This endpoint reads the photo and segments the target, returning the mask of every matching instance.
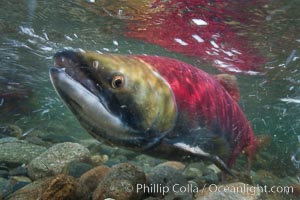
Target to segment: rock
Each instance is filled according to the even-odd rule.
[[[185,193],[177,193],[171,192],[167,194],[163,199],[164,200],[193,200],[193,199],[192,195],[188,195]]]
[[[182,170],[186,167],[185,166],[183,163],[176,161],[167,161],[158,165],[159,166],[168,166],[178,170]]]
[[[13,185],[10,182],[10,181],[4,178],[1,178],[0,176],[0,199],[5,198],[7,196],[11,193],[12,193],[13,189]]]
[[[144,193],[143,191],[137,191],[137,186],[146,184],[146,178],[144,172],[139,169],[133,165],[127,163],[123,163],[115,166],[111,168],[111,172],[106,175],[100,182],[93,194],[93,200],[102,200],[106,198],[110,198],[119,200],[137,200],[141,199]]]
[[[137,156],[131,161],[129,162],[131,163],[142,168],[143,169],[145,173],[149,173],[153,168],[164,161],[166,160],[159,159],[152,157],[149,156],[144,154],[141,154]]]
[[[52,134],[48,134],[46,135],[42,135],[41,138],[42,140],[53,143],[59,143],[70,142],[74,143],[77,142],[75,138],[71,136],[67,135],[62,135]]]
[[[28,143],[24,141],[19,140],[11,142],[3,142],[3,140],[0,140],[0,163],[6,163],[7,165],[14,166],[18,166],[23,164],[23,163],[27,164],[28,163],[36,157],[47,150],[47,148],[40,146]]]
[[[125,156],[125,157],[130,159],[130,160],[134,158],[138,155],[139,155],[137,152],[130,150],[122,148],[117,148],[119,149],[116,149],[115,153],[116,155],[120,155]]]
[[[30,178],[34,180],[45,177],[55,175],[61,173],[64,167],[69,163],[74,160],[81,161],[88,159],[90,154],[88,149],[81,145],[76,143],[71,143],[68,142],[64,143],[56,144],[30,162],[28,166],[28,174]]]
[[[128,161],[127,157],[126,157],[123,155],[119,155],[115,157],[115,159],[119,160],[119,163],[123,163]]]
[[[6,138],[1,138],[0,140],[0,144],[3,143],[16,142],[21,141],[17,138],[13,137],[4,137]]]
[[[92,193],[97,187],[99,183],[103,178],[103,177],[107,175],[111,170],[110,168],[104,165],[103,166],[99,166],[88,171],[82,175],[79,179],[79,186],[78,196],[81,197],[89,197],[87,196],[92,194]]]
[[[6,125],[0,128],[0,134],[7,137],[12,137],[19,138],[22,134],[22,129],[19,127],[15,125],[11,124],[7,125]]]
[[[43,179],[45,180],[39,180],[27,185],[21,189],[17,191],[10,195],[9,196],[8,200],[26,200],[39,199],[42,189],[42,184],[48,179]]]
[[[23,136],[23,139],[30,143],[42,146],[50,147],[54,144],[52,144],[49,142],[44,141],[42,138],[44,135],[49,134],[45,132],[37,129],[31,129],[29,133],[27,135]]]
[[[143,200],[163,200],[161,198],[157,197],[149,197],[145,199]]]
[[[212,172],[204,176],[202,176],[202,179],[205,180],[206,183],[211,184],[217,184],[219,182],[219,178],[212,170]]]
[[[186,179],[182,174],[182,170],[179,170],[174,167],[170,167],[170,165],[163,163],[153,168],[147,176],[147,184],[150,188],[150,190],[146,190],[147,193],[151,196],[157,197],[161,197],[166,195],[175,199],[179,198],[180,200],[182,195],[185,196],[185,199],[191,199],[194,193],[185,191],[181,192],[180,189],[182,187],[187,187],[188,183]]]
[[[74,160],[75,161],[72,161],[65,166],[63,170],[64,174],[66,174],[73,177],[78,178],[83,174],[91,169],[92,169],[92,165],[85,163]]]
[[[99,156],[99,154],[102,158],[102,163],[99,164],[104,164],[104,163],[109,166],[112,166],[123,162],[127,162],[135,158],[137,154],[135,152],[116,147],[113,147],[102,144],[98,142],[98,143],[91,141],[87,140],[83,140],[82,143],[89,148],[92,155]],[[101,159],[98,160],[101,161]]]
[[[215,174],[217,174],[221,173],[221,170],[214,164],[209,164],[211,165],[207,166],[207,168],[212,170]]]
[[[189,183],[188,184],[193,188],[198,188],[199,187],[197,183],[195,181],[191,180],[187,182]]]
[[[99,153],[103,155],[108,155],[109,157],[113,157],[118,148],[117,147],[113,147],[105,145],[101,143],[96,143],[93,145],[89,146],[90,152],[93,154],[99,154]]]
[[[121,155],[117,156],[116,156],[112,158],[110,158],[105,162],[105,166],[106,165],[111,167],[120,163],[128,162],[128,160],[125,156]],[[102,164],[104,164],[103,162]],[[105,160],[105,157],[104,158]]]
[[[77,187],[78,189],[78,184],[75,178],[63,174],[59,174],[43,184],[42,187],[41,195],[39,199],[49,199],[62,200],[73,199],[71,200],[77,199],[76,193]]]
[[[281,179],[280,179],[269,171],[263,170],[259,170],[255,173],[252,173],[252,179],[254,183],[254,184],[265,185],[272,186],[270,187],[277,185],[283,185],[285,184],[281,183]]]
[[[0,178],[6,178],[7,179],[9,175],[9,171],[0,169]]]
[[[296,199],[294,196],[294,198],[290,195],[284,195],[277,193],[270,193],[272,194],[268,193],[270,194],[266,193],[264,193],[260,196],[262,197],[258,200],[288,200],[286,199],[291,200],[296,200],[300,199],[296,197]]]
[[[10,181],[13,186],[13,192],[15,192],[20,189],[29,184],[32,182],[28,177],[22,176],[14,176],[10,178]]]
[[[12,192],[15,192],[29,184],[31,183],[29,182],[18,182],[14,184],[13,187]]]
[[[195,163],[191,163],[184,169],[183,174],[188,180],[195,180],[195,181],[201,178],[203,174],[203,171],[202,171],[206,166],[201,162],[197,162]]]
[[[24,140],[28,142],[29,143],[41,146],[50,147],[51,147],[52,145],[54,145],[49,142],[47,142],[43,140],[39,137],[35,136],[27,136]]]
[[[105,163],[109,160],[109,156],[107,155],[92,155],[90,159],[92,164],[95,166],[97,166],[101,165]]]
[[[10,176],[10,181],[13,182],[27,182],[31,183],[32,182],[31,179],[25,176],[12,176],[11,178]]]
[[[41,199],[39,200],[50,199],[60,200],[69,199],[77,199],[76,192],[77,187],[77,183],[75,179],[72,177],[65,175],[61,174],[54,177],[49,177],[42,179],[36,181],[24,187],[11,195],[10,194],[9,200],[24,200]]]
[[[202,191],[200,189],[199,191],[195,196],[195,200],[214,200],[218,199],[227,200],[259,200],[261,195],[261,193],[258,187],[239,182],[235,182],[237,183],[233,183],[222,185],[218,185],[212,184],[208,187]]]
[[[284,183],[285,182],[288,184],[299,184],[299,182],[296,177],[298,176],[294,177],[287,176],[287,177],[282,178],[284,179]]]
[[[15,168],[10,170],[9,173],[10,176],[27,176],[27,167],[26,169],[25,165],[20,165],[22,166],[19,166]]]
[[[165,160],[155,158],[144,154],[139,154],[141,155],[136,156],[134,160],[138,163],[144,164],[146,163],[150,165],[151,166],[155,166],[163,162]]]
[[[196,178],[202,175],[202,173],[199,169],[195,168],[188,168],[184,170],[183,175],[189,180],[195,179]]]
[[[115,165],[119,164],[122,162],[117,158],[111,158],[104,164],[106,165],[110,167],[111,167]]]
[[[90,150],[90,148],[93,148],[95,146],[102,145],[100,144],[102,143],[97,140],[93,138],[90,138],[86,139],[82,139],[77,142],[84,146]]]
[[[290,197],[292,195],[295,197],[299,197],[296,199],[299,199],[300,197],[300,187],[299,183],[295,184],[289,184],[284,186],[289,186],[288,187],[288,188],[286,187],[284,193],[287,197]],[[276,193],[279,194],[281,193]],[[283,196],[282,194],[281,196]]]

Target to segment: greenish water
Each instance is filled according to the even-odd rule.
[[[0,103],[0,124],[15,124],[22,128],[24,132],[33,128],[46,133],[65,134],[80,138],[86,138],[90,137],[80,126],[55,93],[48,76],[48,69],[53,64],[52,55],[57,51],[64,48],[77,48],[124,54],[133,53],[139,53],[152,54],[173,57],[201,67],[207,71],[215,73],[218,71],[195,58],[186,57],[180,54],[170,52],[160,47],[124,37],[121,33],[127,18],[106,15],[98,15],[81,5],[80,1],[46,1],[32,0],[22,1],[12,0],[0,2],[0,91],[26,91],[28,98],[19,98]],[[254,25],[250,27],[244,27],[241,31],[268,60],[263,67],[264,75],[255,76],[243,75],[237,75],[241,92],[241,105],[257,134],[269,134],[273,137],[272,144],[264,149],[261,154],[261,159],[265,160],[264,164],[256,165],[257,168],[264,168],[280,174],[282,176],[289,175],[294,176],[298,172],[291,161],[291,157],[300,145],[298,138],[300,134],[300,63],[299,59],[300,43],[300,5],[299,1],[271,1],[265,6],[258,9],[249,9],[253,12],[260,12],[264,17],[264,21],[258,25]]]

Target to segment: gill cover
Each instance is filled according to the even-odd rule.
[[[98,139],[107,143],[125,146],[131,148],[144,150],[151,147],[159,143],[162,138],[173,128],[177,115],[177,110],[175,100],[171,89],[169,85],[151,66],[136,58],[128,56],[104,54],[89,52],[82,52],[64,51],[58,53],[54,56],[55,66],[50,71],[51,80],[57,92],[77,118],[82,125],[91,134]]]

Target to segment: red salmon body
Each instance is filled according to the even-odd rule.
[[[210,75],[203,71],[188,64],[172,59],[154,56],[136,56],[155,68],[160,75],[167,80],[171,87],[175,97],[178,111],[178,120],[183,120],[177,122],[177,126],[175,130],[184,131],[180,133],[175,133],[175,135],[184,135],[189,130],[193,130],[204,126],[215,134],[224,138],[227,143],[228,147],[224,147],[216,146],[221,151],[229,151],[221,153],[225,155],[223,158],[229,166],[232,166],[240,153],[245,150],[249,157],[251,159],[256,149],[256,139],[249,122],[246,118],[243,112],[236,101],[232,97],[224,88],[214,76]],[[196,135],[192,139],[201,138],[201,135]],[[194,134],[199,134],[196,130]],[[211,143],[212,148],[213,150],[214,145]],[[198,145],[196,141],[194,146]],[[213,140],[209,142],[215,142]],[[217,143],[221,141],[215,141]]]

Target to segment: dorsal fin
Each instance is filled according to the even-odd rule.
[[[222,83],[221,84],[232,97],[234,100],[239,101],[240,96],[239,91],[239,90],[236,77],[232,75],[226,74],[218,74],[220,75],[215,75],[216,80],[220,82],[218,83]]]

